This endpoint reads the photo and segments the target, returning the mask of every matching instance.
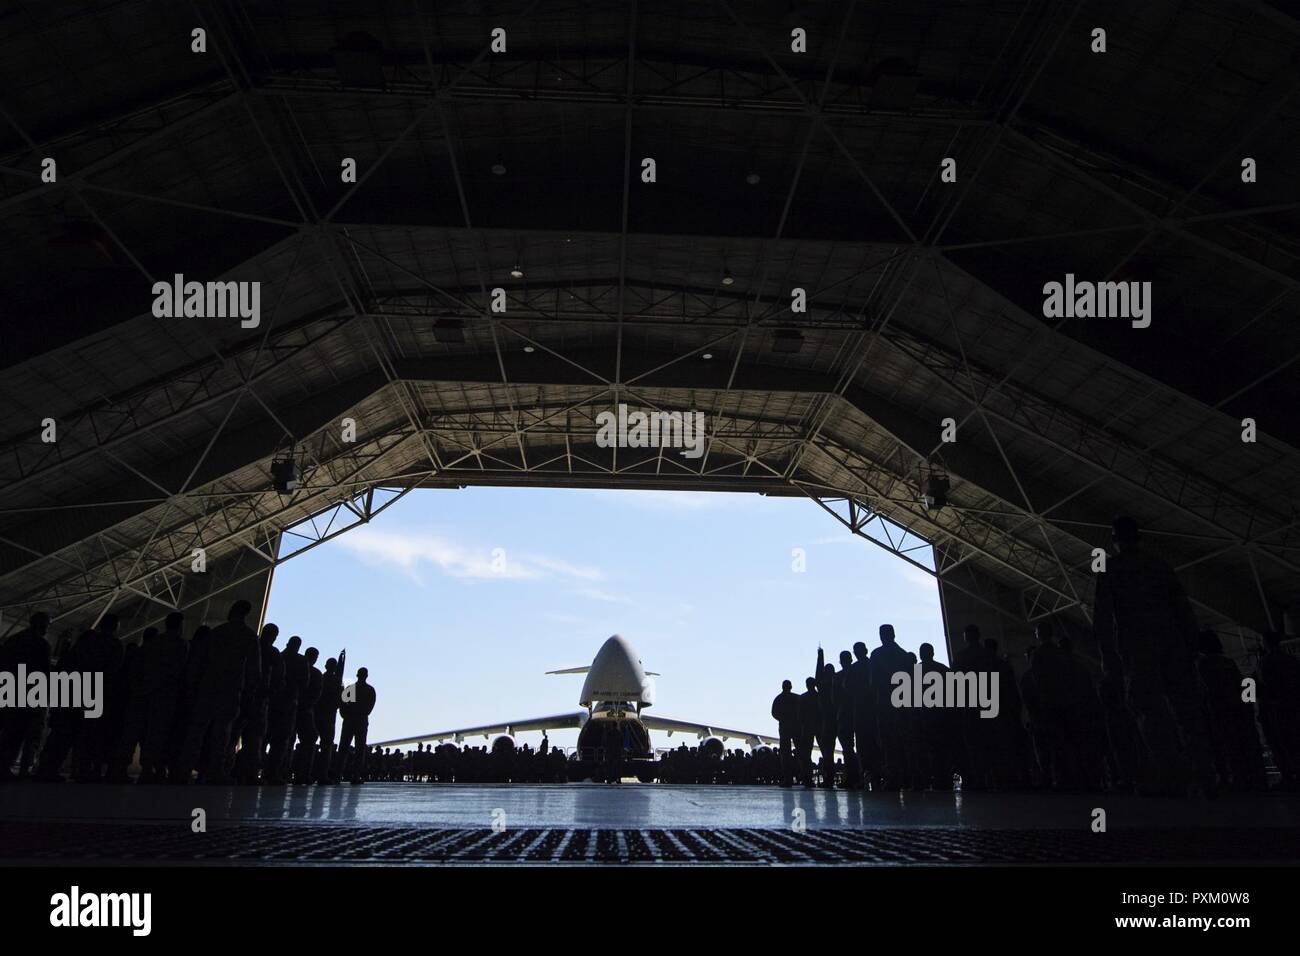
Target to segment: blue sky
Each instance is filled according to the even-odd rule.
[[[280,647],[294,633],[328,657],[347,647],[349,676],[366,665],[379,696],[369,735],[373,741],[484,723],[560,713],[576,709],[582,676],[544,676],[546,670],[589,664],[604,638],[618,632],[631,641],[648,670],[658,671],[656,711],[666,716],[774,734],[769,705],[786,677],[800,689],[821,641],[831,658],[860,638],[875,648],[879,623],[894,623],[900,644],[911,651],[928,640],[947,661],[937,590],[932,577],[852,534],[810,500],[724,493],[502,488],[413,491],[369,523],[288,561],[276,569],[266,618],[281,625]],[[551,742],[571,747],[577,731],[555,731]],[[806,570],[795,572],[794,548],[805,550]],[[677,745],[682,739],[655,734],[655,746]],[[929,566],[928,547],[912,555]],[[539,742],[541,734],[526,734],[520,742]]]

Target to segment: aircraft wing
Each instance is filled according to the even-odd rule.
[[[688,733],[700,736],[716,736],[725,740],[732,738],[742,739],[751,745],[759,743],[779,746],[779,739],[774,736],[752,732],[735,730],[719,726],[679,720],[654,715],[643,711],[638,716],[647,729],[660,731]]]
[[[423,742],[440,741],[452,741],[459,742],[467,738],[481,736],[485,738],[501,734],[511,734],[541,730],[581,728],[588,716],[585,710],[555,715],[455,729],[378,742],[378,746],[401,746]]]

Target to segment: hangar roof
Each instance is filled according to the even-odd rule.
[[[933,544],[940,576],[973,567],[1017,597],[998,609],[1020,617],[1089,613],[1092,549],[1106,545],[1111,515],[1130,512],[1181,572],[1206,623],[1263,631],[1300,599],[1299,234],[1300,24],[1267,2],[744,2],[262,3],[162,4],[124,0],[93,12],[30,3],[1,21],[0,306],[6,317],[0,387],[0,631],[42,606],[71,626],[112,606],[140,620],[194,602],[289,554],[280,536],[314,514],[321,539],[365,519],[410,487],[521,484],[748,490],[813,497],[861,533],[878,516]],[[706,414],[707,452],[597,447],[597,414],[617,405]],[[261,325],[244,329],[236,319],[154,318],[152,284],[185,279],[261,282]],[[1044,283],[1078,280],[1152,283],[1150,327],[1117,318],[1044,317]],[[303,464],[302,486],[289,496],[271,489],[270,461],[291,454]],[[917,499],[931,470],[949,475],[950,506],[928,512]],[[200,583],[189,572],[194,548],[203,547],[214,572]],[[57,182],[42,182],[42,158],[57,160]],[[356,159],[357,183],[340,180],[343,159]],[[206,30],[207,52],[191,51],[193,29]],[[794,29],[806,30],[807,52],[791,52]],[[1107,52],[1091,52],[1096,27],[1106,29]],[[342,441],[341,419],[356,421],[356,442]],[[807,312],[791,310],[793,289],[806,291]],[[41,440],[45,418],[57,422],[57,442]],[[1243,443],[1243,418],[1255,420],[1258,439]],[[943,159],[955,159],[956,182],[941,180]],[[489,309],[494,288],[504,289],[505,313]],[[495,27],[506,30],[504,53],[489,46]]]

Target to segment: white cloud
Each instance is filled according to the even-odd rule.
[[[499,580],[525,580],[556,576],[590,581],[601,580],[604,574],[597,568],[578,565],[558,558],[532,553],[515,553],[507,549],[473,548],[437,536],[383,531],[364,526],[338,538],[340,544],[368,563],[395,565],[420,582],[420,567],[431,565],[447,576],[462,579]]]

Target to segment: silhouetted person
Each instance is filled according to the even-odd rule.
[[[881,758],[882,790],[900,790],[908,785],[907,778],[906,727],[902,710],[891,705],[894,673],[905,673],[911,679],[911,656],[896,644],[896,636],[892,625],[884,624],[879,627],[881,645],[871,653],[870,658]]]
[[[1073,787],[1089,790],[1101,789],[1106,752],[1106,725],[1104,713],[1088,671],[1073,653],[1072,641],[1062,634],[1057,643],[1065,689],[1063,709],[1066,749],[1070,762],[1070,782]]]
[[[845,769],[845,786],[849,789],[860,789],[862,785],[861,769],[855,747],[854,734],[854,697],[850,670],[854,662],[853,655],[848,651],[842,651],[839,656],[840,670],[835,676],[836,736],[843,754],[843,765]]]
[[[815,678],[809,677],[805,680],[806,691],[799,696],[797,743],[796,752],[799,768],[800,782],[806,787],[813,787],[813,768],[811,754],[820,720],[821,710]]]
[[[1051,619],[1043,619],[1035,625],[1036,644],[1030,666],[1033,676],[1035,694],[1034,735],[1040,750],[1039,756],[1046,784],[1059,789],[1065,789],[1076,785],[1073,777],[1075,761],[1068,736],[1067,727],[1070,685],[1066,662],[1055,640],[1055,631]]]
[[[263,763],[268,729],[268,708],[272,696],[279,693],[284,681],[284,671],[280,652],[274,645],[279,633],[278,625],[266,622],[260,633],[258,643],[261,674],[257,684],[245,688],[238,722],[232,730],[232,741],[238,737],[240,747],[235,764],[235,776],[240,783],[257,784]]]
[[[1282,636],[1276,632],[1266,632],[1263,636],[1263,653],[1260,659],[1259,700],[1263,729],[1281,777],[1280,787],[1291,791],[1300,788],[1300,660],[1284,651],[1281,646]]]
[[[123,781],[135,747],[139,745],[141,774],[138,782],[147,783],[159,780],[165,768],[167,744],[181,692],[188,650],[183,637],[184,615],[178,611],[167,614],[162,633],[146,631],[129,677],[129,699],[114,772],[116,779]]]
[[[983,641],[986,655],[998,676],[999,709],[997,717],[986,720],[994,726],[992,753],[993,786],[1000,789],[1025,788],[1031,779],[1032,749],[1023,721],[1023,704],[1016,675],[1011,663],[998,653],[998,642],[991,637]]]
[[[1050,722],[1045,710],[1034,665],[1040,645],[1034,644],[1025,649],[1026,667],[1019,679],[1019,689],[1027,720],[1027,730],[1031,741],[1034,757],[1032,764],[1036,786],[1048,787],[1052,786],[1052,748],[1046,728]]]
[[[102,673],[105,696],[103,713],[100,717],[87,719],[83,724],[80,738],[73,750],[76,779],[82,782],[96,782],[102,780],[114,754],[114,748],[121,730],[125,707],[124,666],[126,662],[126,650],[117,635],[119,622],[116,615],[105,613],[83,646],[78,669],[89,674]]]
[[[129,783],[127,768],[139,740],[133,740],[120,766],[118,758],[123,749],[122,740],[126,731],[127,713],[131,706],[132,698],[138,690],[141,681],[138,662],[139,654],[144,644],[153,642],[159,632],[156,627],[148,627],[141,633],[141,644],[124,644],[122,661],[111,681],[106,683],[108,690],[105,712],[101,720],[100,734],[103,741],[104,755],[102,761],[96,756],[93,769],[89,770],[84,779],[91,781],[99,781],[101,768],[106,764],[107,772],[103,779],[115,783]]]
[[[97,778],[97,767],[104,750],[103,729],[93,729],[103,718],[86,719],[82,707],[50,708],[50,733],[41,754],[37,778],[51,782],[62,781],[61,769],[70,751],[76,748],[74,756],[76,776],[84,780]],[[115,615],[105,613],[95,629],[84,632],[61,657],[54,671],[69,674],[80,674],[83,681],[93,681],[93,675],[101,674],[105,695],[116,676],[123,656],[123,649],[116,636],[118,621]]]
[[[1218,635],[1213,630],[1203,630],[1198,635],[1197,669],[1205,689],[1216,761],[1222,780],[1237,791],[1265,790],[1266,780],[1259,735],[1252,704],[1244,700],[1243,676],[1236,663],[1225,655]]]
[[[198,765],[201,751],[207,751],[201,779],[208,783],[231,783],[225,763],[233,720],[237,714],[245,687],[254,686],[261,681],[261,660],[257,636],[245,623],[252,606],[245,599],[232,604],[226,622],[211,631],[201,672],[195,685],[189,726],[177,762],[176,783],[188,782],[190,771]]]
[[[962,778],[962,790],[967,791],[987,789],[994,784],[994,728],[991,720],[979,718],[978,709],[971,708],[959,714],[958,723],[961,736],[958,752],[959,772]],[[982,643],[980,628],[974,624],[967,624],[962,631],[962,645],[955,654],[952,663],[952,670],[978,676],[989,671],[989,656]]]
[[[50,667],[50,646],[46,637],[50,621],[47,613],[37,612],[30,616],[28,626],[8,640],[0,650],[0,670],[14,674],[17,682],[18,667],[24,666],[27,674],[48,674]],[[12,766],[35,727],[44,719],[43,709],[23,706],[0,710],[0,781],[13,779]]]
[[[313,646],[306,651],[304,658],[308,666],[308,679],[306,687],[299,699],[296,724],[296,731],[298,746],[294,767],[294,782],[300,784],[309,784],[318,733],[315,718],[315,709],[322,692],[322,672],[314,665],[319,657],[319,650]]]
[[[852,704],[854,744],[859,766],[859,779],[863,787],[875,789],[880,785],[880,760],[876,721],[875,704],[869,653],[865,643],[860,641],[853,645],[853,660],[848,669],[847,690]]]
[[[774,698],[771,709],[771,717],[778,722],[780,766],[780,787],[790,787],[794,773],[794,764],[791,751],[799,732],[799,697],[792,693],[792,682],[786,679],[782,684],[782,692]]]
[[[837,725],[838,705],[835,694],[836,677],[834,666],[824,661],[824,651],[819,646],[816,665],[819,714],[816,730],[817,743],[821,755],[822,789],[833,789],[835,780],[835,746]]]
[[[287,780],[300,698],[307,688],[310,666],[300,652],[302,641],[297,635],[290,638],[281,657],[284,673],[283,681],[278,691],[271,694],[268,712],[268,749],[263,772],[263,783],[282,786]]]
[[[1136,521],[1121,515],[1112,524],[1113,553],[1108,556],[1105,571],[1096,574],[1094,626],[1099,642],[1113,649],[1122,663],[1129,706],[1135,717],[1148,755],[1139,786],[1140,794],[1183,795],[1194,777],[1206,792],[1214,791],[1214,771],[1201,687],[1196,674],[1193,657],[1195,622],[1190,603],[1170,565],[1141,547]]]
[[[913,782],[922,787],[930,787],[936,790],[951,790],[953,786],[953,773],[956,765],[954,744],[957,738],[961,713],[948,706],[922,707],[915,717],[918,731],[920,778]],[[929,643],[922,643],[918,649],[922,675],[938,674],[943,681],[950,668],[934,659],[935,648]],[[967,707],[960,710],[974,710],[978,715],[978,708]],[[941,702],[948,703],[944,697]]]
[[[339,748],[341,759],[347,754],[350,746],[355,746],[355,757],[352,762],[350,779],[354,785],[364,782],[366,746],[369,716],[373,710],[377,699],[376,690],[367,682],[368,670],[363,667],[358,669],[356,683],[345,690],[340,708],[343,717]]]
[[[329,658],[326,662],[321,684],[321,693],[315,708],[316,725],[319,738],[319,749],[313,769],[313,780],[318,783],[327,783],[331,778],[331,767],[335,751],[336,721],[341,701],[342,683],[338,662],[333,658]]]
[[[1139,778],[1141,765],[1141,746],[1140,735],[1135,721],[1127,706],[1125,684],[1122,672],[1117,666],[1103,657],[1103,671],[1098,686],[1098,694],[1105,716],[1107,735],[1110,747],[1108,755],[1109,773],[1112,786],[1119,790],[1130,791],[1136,787]]]

